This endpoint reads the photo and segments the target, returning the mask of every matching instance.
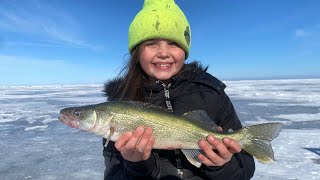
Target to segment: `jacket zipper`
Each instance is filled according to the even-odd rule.
[[[166,105],[169,111],[173,112],[173,108],[170,100],[170,94],[169,90],[171,86],[172,83],[171,82],[167,85],[161,81],[159,80],[155,83],[161,83],[162,87],[163,85],[165,98]],[[181,155],[180,150],[174,150],[175,155],[176,159],[177,171],[178,176],[182,179],[183,179],[183,171],[182,162],[180,157]]]
[[[161,83],[162,87],[163,85],[165,98],[166,105],[169,111],[170,110],[172,113],[173,111],[173,109],[170,99],[169,87],[170,88],[172,83],[171,82],[167,85],[161,81],[159,80],[155,82],[157,83]]]

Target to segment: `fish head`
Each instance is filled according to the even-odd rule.
[[[76,128],[87,131],[88,130],[92,129],[95,125],[97,120],[97,112],[89,107],[75,107],[73,108],[66,108],[61,110],[60,113],[59,120],[63,123],[74,128]]]

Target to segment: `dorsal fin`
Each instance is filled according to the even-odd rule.
[[[187,113],[183,114],[184,117],[195,123],[199,126],[210,131],[216,132],[216,128],[220,127],[209,117],[209,116],[206,111],[202,110],[195,110]]]

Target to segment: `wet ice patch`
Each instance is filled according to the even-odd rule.
[[[319,120],[320,122],[320,113],[312,114],[306,114],[303,113],[299,114],[285,114],[273,116],[274,118],[278,118],[285,119],[296,122],[309,121],[317,121]]]

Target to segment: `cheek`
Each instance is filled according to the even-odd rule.
[[[184,63],[185,59],[185,52],[181,49],[177,50],[174,52],[174,57],[176,61],[180,63],[180,62]]]
[[[146,57],[144,56],[140,56],[139,58],[139,62],[142,69],[146,72],[148,70],[148,66],[150,66],[150,63],[148,62]]]
[[[149,69],[150,69],[147,64],[143,63],[140,63],[140,65],[143,71],[148,75],[149,75]]]
[[[181,53],[177,53],[175,57],[176,62],[179,66],[183,66],[183,65],[185,61],[185,53],[183,52],[179,52]]]
[[[152,60],[154,56],[153,54],[145,50],[141,50],[143,51],[140,51],[138,58],[139,58],[139,62],[141,66],[141,67],[146,73],[149,70],[152,65]]]

